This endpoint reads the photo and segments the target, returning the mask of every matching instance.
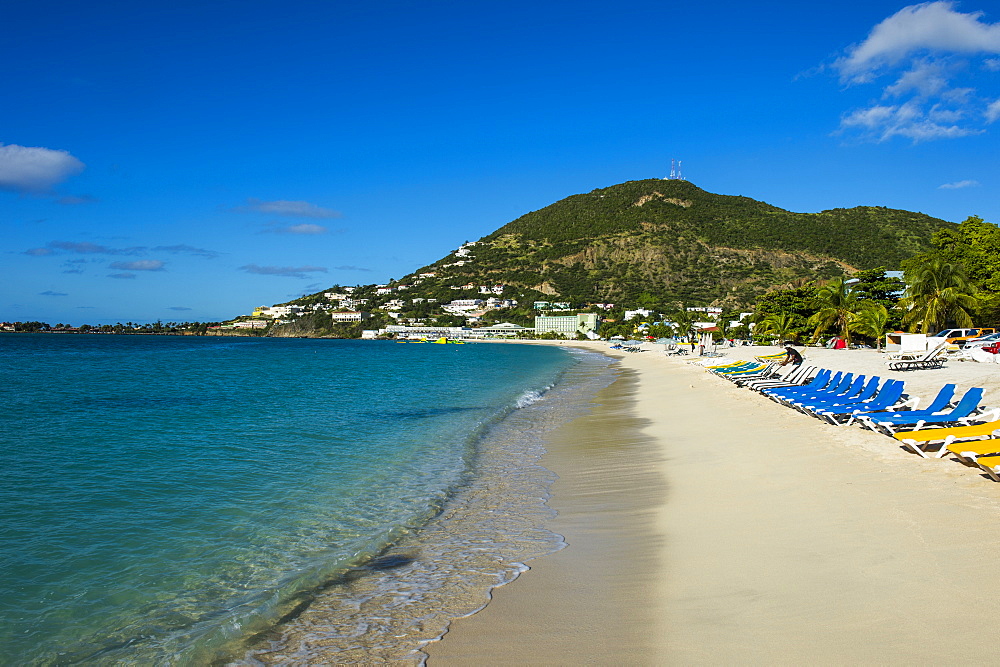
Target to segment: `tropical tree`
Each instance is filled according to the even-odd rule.
[[[694,350],[695,340],[697,333],[694,326],[697,319],[695,313],[688,311],[683,307],[670,314],[669,319],[673,322],[675,331],[678,336],[687,336],[691,345],[691,349]]]
[[[873,302],[865,302],[864,306],[853,316],[850,325],[851,330],[863,336],[874,338],[877,344],[877,349],[881,351],[883,337],[888,328],[890,320],[889,311],[881,304]]]
[[[797,325],[795,316],[792,313],[782,312],[768,315],[759,322],[754,330],[756,334],[770,335],[779,340],[784,340],[788,338],[795,338]]]
[[[862,304],[852,286],[846,282],[843,277],[835,277],[817,291],[815,299],[815,303],[818,309],[809,319],[809,323],[815,326],[814,338],[818,338],[822,332],[832,327],[836,328],[840,337],[849,345],[850,341],[850,327],[853,317],[862,309]]]
[[[940,329],[951,323],[961,327],[972,327],[972,319],[968,311],[979,304],[978,289],[969,279],[963,264],[950,262],[934,257],[926,261],[909,266],[903,276],[907,284],[906,294],[898,304],[905,312],[902,322],[913,331],[919,330],[926,334]]]

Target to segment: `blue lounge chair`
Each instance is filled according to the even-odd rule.
[[[851,385],[854,378],[853,373],[844,373],[838,372],[826,387],[818,389],[814,389],[804,388],[797,391],[792,389],[781,391],[768,392],[767,394],[773,399],[786,405],[798,398],[810,398],[831,397],[847,390]]]
[[[767,396],[776,398],[785,395],[793,395],[797,393],[820,390],[824,388],[836,386],[839,383],[843,373],[839,371],[835,373],[824,369],[818,373],[810,382],[804,385],[790,386],[771,388],[765,388],[760,391]]]
[[[879,390],[879,384],[882,379],[876,376],[871,378],[854,392],[846,397],[820,398],[813,400],[803,399],[792,402],[795,408],[811,413],[819,409],[841,405],[859,403],[873,398]],[[851,387],[853,388],[863,382],[863,376],[859,376]]]
[[[801,411],[806,411],[805,406],[811,405],[832,404],[851,400],[855,398],[859,398],[865,391],[866,387],[865,382],[865,376],[861,375],[855,377],[850,385],[845,390],[831,394],[824,393],[812,396],[805,396],[788,399],[787,404]],[[872,395],[877,387],[871,386]]]
[[[814,414],[818,417],[827,419],[831,423],[837,425],[841,424],[841,419],[847,417],[846,425],[852,424],[859,414],[887,410],[900,407],[906,403],[899,403],[903,396],[904,381],[895,380],[886,380],[878,394],[870,400],[846,405],[829,406],[815,410]]]
[[[954,422],[968,423],[972,421],[983,421],[969,418],[978,409],[983,393],[983,388],[969,388],[956,406],[949,411],[944,411],[928,414],[930,410],[907,411],[866,415],[863,420],[872,429],[887,432],[892,436],[900,427],[909,427],[909,430],[918,430],[923,428],[925,424],[946,424]]]

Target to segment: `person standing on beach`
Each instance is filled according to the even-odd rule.
[[[786,354],[786,359],[782,362],[782,366],[786,365],[790,363],[796,366],[800,365],[803,361],[802,355],[789,344],[786,344],[785,348]]]

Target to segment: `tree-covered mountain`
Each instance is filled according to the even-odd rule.
[[[931,236],[958,225],[919,213],[869,206],[809,213],[795,213],[746,197],[708,193],[687,181],[652,179],[628,182],[572,196],[521,217],[386,286],[360,286],[350,291],[351,299],[338,301],[323,294],[345,291],[339,286],[289,302],[310,308],[358,308],[378,314],[370,324],[402,322],[464,323],[463,313],[446,313],[441,306],[459,299],[494,299],[479,321],[533,322],[533,300],[568,302],[573,308],[612,303],[618,308],[643,306],[662,312],[677,306],[720,306],[728,310],[741,310],[774,288],[789,287],[873,268],[898,269],[902,261],[932,248]]]
[[[929,249],[933,233],[955,225],[923,214],[880,207],[860,207],[809,213],[795,213],[750,198],[709,193],[686,181],[651,179],[624,183],[572,196],[510,222],[470,247],[468,256],[450,255],[414,273],[436,273],[434,283],[504,284],[575,302],[683,302],[687,304],[744,306],[769,289],[805,279],[822,279],[879,266],[895,270],[904,259]],[[412,282],[410,275],[400,282]]]

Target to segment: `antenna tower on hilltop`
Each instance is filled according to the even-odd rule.
[[[670,174],[667,180],[685,180],[682,173],[682,161],[675,159],[671,159],[671,165]]]

